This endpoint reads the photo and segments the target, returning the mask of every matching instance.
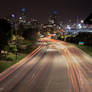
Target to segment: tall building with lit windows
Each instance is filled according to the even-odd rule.
[[[48,20],[48,24],[53,25],[57,24],[56,17],[56,16],[57,15],[53,14],[49,16]]]
[[[26,23],[27,22],[27,18],[25,12],[26,12],[26,8],[22,8],[21,11],[22,12],[20,17],[19,18],[19,23]]]

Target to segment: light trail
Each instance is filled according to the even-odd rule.
[[[72,83],[73,87],[74,85],[75,92],[79,92],[80,92],[80,91],[78,91],[78,87],[76,87],[76,83],[78,85],[75,78],[73,77],[75,77],[74,74],[75,72],[76,77],[78,80],[79,86],[81,89],[81,92],[87,92],[91,92],[91,91],[88,84],[87,79],[89,79],[84,76],[87,76],[85,72],[78,62],[75,62],[74,59],[70,58],[71,57],[74,55],[70,55],[69,51],[67,49],[66,57],[67,55],[68,60],[68,64],[70,67],[69,71],[71,72],[72,76],[70,74]],[[83,86],[83,84],[81,84],[80,79],[80,75],[83,80],[82,81],[84,82],[84,87],[86,88],[81,87]],[[71,69],[72,67],[74,70],[74,71]],[[69,65],[69,63],[70,63],[70,64]],[[77,63],[77,64],[76,65],[76,63]]]
[[[69,73],[67,74],[70,76],[68,76],[71,80],[70,84],[72,87],[73,85],[74,91],[72,90],[72,88],[70,92],[88,92],[92,92],[90,88],[89,81],[92,83],[92,79],[90,78],[89,77],[88,72],[91,76],[92,74],[92,68],[90,64],[92,63],[92,61],[91,63],[89,58],[86,59],[89,59],[90,65],[88,62],[87,65],[84,61],[83,63],[84,58],[82,56],[84,53],[78,49],[76,47],[69,44],[66,44],[66,42],[64,42],[52,39],[49,39],[47,40],[52,42],[62,44],[58,46],[59,45],[55,44],[57,45],[53,44],[56,48],[60,50],[59,52],[62,50],[64,50],[65,54],[66,57],[68,62],[67,63],[67,68],[69,69],[67,69]],[[66,46],[64,48],[61,46]],[[85,70],[86,68],[87,72]],[[71,52],[70,50],[71,48]],[[72,81],[72,85],[71,84]]]
[[[73,88],[74,88],[74,92],[80,92],[79,89],[79,87],[78,87],[76,78],[74,69],[73,68],[71,61],[68,55],[67,49],[66,48],[65,52],[68,62],[68,67],[69,71],[68,69],[69,73],[69,78],[71,79]]]
[[[42,49],[40,48],[44,46],[43,45],[42,43],[41,46],[40,46],[36,49],[30,54],[26,57],[16,64],[11,67],[1,74],[2,75],[8,71],[10,69],[14,67],[14,69],[13,69],[9,72],[0,78],[0,82],[1,82],[11,74],[17,70],[18,69],[30,59]],[[18,65],[16,68],[15,66],[16,65]]]
[[[26,64],[25,64],[26,62],[24,62],[25,65],[24,70],[27,69],[20,79],[16,79],[18,80],[13,82],[14,78],[15,80],[23,70],[22,67],[20,71],[19,70],[16,76],[16,72],[15,73],[15,78],[13,75],[13,79],[9,79],[9,81],[4,82],[7,84],[2,83],[2,88],[6,88],[7,92],[11,92],[13,89],[14,88],[16,89],[15,92],[22,92],[19,90],[23,90],[22,88],[20,89],[19,87],[24,85],[28,83],[29,84],[26,88],[25,86],[24,89],[28,90],[27,88],[31,89],[32,92],[37,92],[37,89],[41,89],[38,87],[42,87],[43,86],[39,83],[41,82],[44,83],[43,80],[48,74],[46,76],[46,71],[50,70],[51,68],[48,69],[49,66],[50,68],[53,60],[54,55],[53,52],[55,52],[55,55],[57,55],[57,52],[60,53],[59,56],[60,58],[62,54],[65,58],[66,64],[66,66],[57,66],[56,70],[55,71],[55,67],[51,69],[55,72],[59,71],[56,75],[61,72],[60,69],[66,68],[67,75],[66,73],[66,75],[69,81],[69,88],[70,88],[68,92],[92,92],[92,86],[91,88],[92,82],[92,66],[91,68],[92,63],[90,58],[81,51],[79,50],[74,46],[62,41],[51,39],[50,40],[51,36],[49,36],[42,39],[41,38],[42,43],[49,43],[49,44],[45,46],[49,46],[48,47],[47,51],[45,48],[43,51],[46,50],[47,53],[45,57],[41,59],[41,62],[37,64],[39,61],[37,57],[35,57],[35,59],[29,63]],[[45,45],[43,45],[40,47],[31,54],[27,57],[29,57],[33,56],[39,52]],[[60,59],[56,56],[57,61],[56,59],[55,61],[55,65],[58,64],[60,64],[56,62]],[[21,81],[21,84],[16,88],[15,88],[18,83],[20,83]],[[27,74],[30,72],[29,71],[33,69],[33,71],[31,71],[31,74]],[[18,67],[16,67],[12,70],[15,71],[16,71],[16,68]],[[27,61],[27,63],[29,59],[25,58],[24,60],[28,60]],[[1,81],[6,78],[2,77]],[[63,65],[64,62],[61,62],[61,65]],[[31,66],[28,69],[28,64]],[[60,81],[57,79],[55,79],[62,82],[62,79],[60,79]],[[40,53],[38,56],[42,57],[41,56]],[[51,77],[52,75],[49,76],[54,79],[55,80],[53,77]],[[9,75],[13,73],[9,72],[10,73]],[[60,84],[57,81],[58,85]],[[23,79],[25,76],[25,80]],[[7,74],[6,79],[8,76]],[[63,75],[58,76],[60,77]],[[68,83],[67,80],[66,83]],[[45,87],[47,85],[46,83]],[[28,75],[29,75],[29,77],[27,76]],[[27,78],[29,79],[28,81]],[[51,58],[51,62],[50,60]],[[40,86],[38,86],[39,84]],[[21,67],[21,64],[20,65]],[[9,83],[10,82],[12,83]],[[22,84],[23,83],[25,84]],[[60,87],[61,89],[61,86]]]

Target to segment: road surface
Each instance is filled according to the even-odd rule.
[[[72,45],[61,41],[53,40],[48,37],[49,38],[46,38],[42,39],[45,45],[36,50],[35,54],[30,55],[20,63],[9,69],[2,74],[0,74],[0,92],[92,92],[92,58],[79,49]],[[46,46],[46,42],[48,43]]]

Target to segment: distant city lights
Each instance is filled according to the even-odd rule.
[[[84,20],[81,20],[81,23],[84,23]]]
[[[70,30],[71,30],[70,24],[69,26],[68,24],[66,28]]]
[[[20,21],[22,18],[23,17],[19,17]]]
[[[81,26],[83,25],[79,24],[77,25],[78,29],[81,29],[83,27]]]

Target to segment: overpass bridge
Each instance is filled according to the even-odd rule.
[[[71,30],[67,29],[66,28],[66,32],[74,33],[83,32],[92,32],[92,29],[69,29]]]

